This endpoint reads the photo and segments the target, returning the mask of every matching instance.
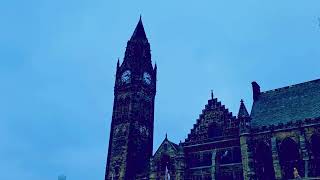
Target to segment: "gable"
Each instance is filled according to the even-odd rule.
[[[217,100],[217,98],[212,99],[208,100],[208,103],[202,111],[202,112],[188,135],[186,142],[202,140],[206,139],[210,139],[218,137],[230,135],[232,129],[237,128],[237,122],[236,117],[232,115],[232,113],[228,111],[228,109]]]
[[[166,154],[170,156],[171,157],[175,156],[177,153],[179,149],[179,146],[176,144],[172,142],[170,142],[166,137],[165,139],[161,144],[157,150],[154,155],[154,158],[155,160],[160,159],[163,154]]]

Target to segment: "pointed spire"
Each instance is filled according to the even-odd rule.
[[[241,99],[240,104],[240,106],[238,114],[238,118],[241,118],[239,117],[244,118],[245,117],[249,117],[249,115],[244,103],[243,99]]]
[[[155,62],[154,70],[157,70],[157,62]]]
[[[165,140],[167,140],[167,132],[165,135]]]
[[[141,16],[140,14],[140,18],[138,23],[130,40],[135,40],[139,39],[143,40],[147,40],[147,39],[143,25],[141,17]]]

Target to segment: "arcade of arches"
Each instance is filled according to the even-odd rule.
[[[253,175],[254,179],[262,180],[283,179],[285,180],[290,179],[294,179],[294,168],[296,168],[300,177],[304,178],[319,177],[320,175],[320,135],[317,133],[313,133],[310,138],[301,137],[297,138],[293,137],[286,137],[281,140],[277,140],[277,143],[273,144],[270,139],[268,140],[264,139],[258,140],[254,143],[252,152],[254,164],[252,168]]]

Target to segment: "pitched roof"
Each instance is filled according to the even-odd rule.
[[[250,116],[252,120],[251,123],[253,127],[261,126],[265,126],[273,124],[284,123],[291,121],[303,120],[309,118],[313,118],[320,117],[320,79],[310,81],[298,84],[276,89],[268,91],[262,92],[260,94],[253,104],[251,114]]]
[[[172,142],[168,140],[167,135],[160,145],[156,151],[154,155],[155,156],[159,155],[159,153],[166,151],[168,151],[164,149],[164,145],[167,144],[169,144],[172,148],[174,151],[178,151],[179,147],[179,145]]]

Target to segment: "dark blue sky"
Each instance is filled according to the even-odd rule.
[[[105,0],[54,0],[35,0],[27,1],[11,0],[0,3],[0,155],[0,179],[13,180],[23,179],[42,180],[56,180],[58,175],[62,173],[66,174],[68,180],[103,180],[109,134],[109,128],[112,110],[114,77],[117,58],[123,59],[126,43],[132,34],[141,13],[152,51],[152,60],[158,64],[158,86],[156,98],[154,148],[158,147],[167,132],[170,140],[177,143],[186,137],[210,96],[211,88],[215,96],[235,114],[237,114],[240,99],[244,98],[246,106],[250,111],[252,102],[251,81],[257,81],[263,91],[315,79],[320,78],[320,30],[318,18],[320,14],[320,4],[318,0],[301,1],[283,0],[256,1],[252,0],[232,1],[217,1],[213,0],[201,1],[119,1],[113,2]]]

